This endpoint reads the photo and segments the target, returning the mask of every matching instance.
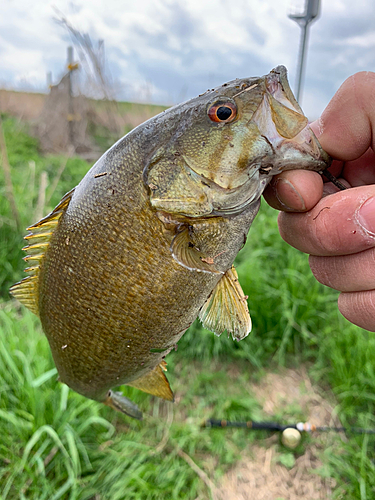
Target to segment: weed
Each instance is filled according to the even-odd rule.
[[[339,315],[336,304],[337,294],[316,282],[308,267],[307,257],[285,244],[278,235],[276,213],[267,206],[263,206],[251,229],[248,242],[236,260],[237,271],[249,304],[254,326],[250,337],[236,343],[224,335],[218,338],[195,322],[179,343],[178,351],[168,355],[169,378],[178,398],[174,406],[128,387],[122,390],[143,409],[146,417],[143,422],[132,421],[93,401],[87,400],[59,383],[46,338],[42,334],[38,319],[6,298],[8,286],[22,277],[22,235],[17,231],[4,195],[4,183],[0,173],[0,287],[3,301],[0,305],[0,490],[2,500],[19,498],[58,499],[180,499],[210,498],[213,483],[237,461],[246,447],[265,434],[255,434],[242,429],[200,429],[201,420],[211,417],[260,421],[265,415],[250,389],[267,369],[309,363],[311,376],[323,388],[331,388],[337,400],[336,412],[345,426],[375,427],[375,336],[350,324]],[[38,186],[41,173],[46,171],[49,181],[46,190],[45,214],[56,205],[64,193],[76,185],[90,166],[78,158],[67,159],[60,156],[40,157],[37,141],[29,137],[24,125],[5,117],[3,121],[15,195],[22,223],[25,227],[35,221],[33,217],[38,201]],[[337,479],[333,498],[360,499],[373,498],[375,489],[374,436],[349,435],[347,440],[325,449],[321,475]],[[277,418],[304,418],[298,406],[290,404]],[[284,452],[279,461],[288,467],[293,467],[294,454]],[[60,176],[59,184],[53,182],[58,172]]]

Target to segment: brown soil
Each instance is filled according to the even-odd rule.
[[[337,435],[317,433],[310,443],[306,445],[304,453],[296,459],[294,467],[290,469],[282,465],[279,460],[281,455],[289,452],[279,445],[279,436],[274,436],[265,441],[264,446],[254,445],[249,446],[242,455],[241,460],[222,479],[213,492],[214,500],[328,500],[335,485],[335,481],[329,478],[323,478],[317,474],[317,469],[322,466],[319,457],[323,449],[338,441]],[[279,373],[270,373],[265,376],[258,385],[252,387],[252,392],[263,405],[264,412],[270,415],[270,419],[274,419],[274,415],[287,412],[291,405],[298,405],[308,417],[308,421],[320,426],[329,425],[340,425],[337,419],[332,420],[333,409],[330,403],[319,394],[312,384],[304,369],[296,370],[287,369]]]

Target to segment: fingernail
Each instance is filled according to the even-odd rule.
[[[358,222],[366,232],[375,235],[375,196],[365,201],[361,206],[358,211],[357,216],[357,220]]]
[[[306,210],[305,204],[303,198],[290,181],[282,178],[277,180],[274,186],[276,196],[281,205],[287,209],[295,211],[302,211]],[[286,200],[288,200],[286,204]]]

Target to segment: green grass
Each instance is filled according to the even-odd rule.
[[[334,393],[337,403],[336,411],[343,425],[375,427],[375,336],[350,324],[338,314],[336,303],[337,294],[317,283],[309,270],[307,258],[281,241],[277,230],[276,213],[264,204],[250,231],[248,242],[237,258],[237,269],[244,291],[248,296],[254,328],[249,337],[240,342],[234,342],[223,335],[219,338],[205,331],[197,321],[179,342],[178,350],[168,356],[168,377],[178,398],[174,405],[127,387],[123,391],[142,408],[146,417],[143,422],[133,421],[98,403],[85,399],[59,383],[47,342],[41,331],[38,318],[8,299],[7,286],[22,277],[23,264],[21,258],[22,234],[16,230],[4,193],[4,187],[0,174],[0,263],[0,279],[2,298],[0,307],[0,499],[74,499],[85,500],[210,498],[210,480],[215,482],[239,459],[247,446],[265,436],[241,430],[204,430],[199,426],[204,418],[251,419],[265,418],[260,404],[251,394],[251,387],[265,372],[283,366],[298,367],[302,362],[310,366],[310,375],[321,387]],[[77,158],[69,159],[57,188],[53,188],[53,181],[65,158],[40,156],[37,142],[29,137],[24,126],[7,118],[4,122],[16,198],[23,225],[31,224],[37,203],[39,177],[44,170],[51,181],[46,193],[48,200],[45,212],[54,206],[65,192],[75,185],[89,168],[88,164]],[[338,439],[323,452],[321,474],[337,480],[333,498],[373,500],[375,491],[375,436],[349,435],[346,442]],[[304,449],[305,444],[294,452],[282,452],[277,460],[289,468]],[[303,415],[298,407],[291,407],[275,417],[303,419]]]
[[[8,289],[13,283],[21,278],[24,266],[22,258],[25,254],[21,250],[24,245],[23,237],[26,233],[26,227],[37,221],[36,207],[38,203],[40,178],[45,171],[48,181],[45,197],[46,203],[44,204],[43,215],[47,214],[59,201],[63,195],[79,182],[88,170],[90,166],[87,162],[77,157],[69,158],[62,156],[40,156],[37,140],[28,135],[28,126],[12,118],[3,117],[3,126],[10,164],[12,168],[12,178],[14,193],[20,216],[21,226],[20,230],[17,229],[6,195],[2,167],[0,170],[0,297],[9,298]],[[56,185],[57,176],[61,172],[57,186]]]
[[[0,313],[0,384],[1,388],[0,407],[0,483],[2,487],[2,499],[17,498],[20,491],[27,498],[91,498],[98,493],[102,499],[122,499],[126,490],[126,498],[195,498],[202,490],[207,492],[207,488],[181,454],[180,450],[192,457],[202,469],[209,469],[217,477],[240,457],[241,451],[254,436],[247,436],[243,430],[235,431],[228,442],[223,431],[200,430],[200,423],[214,411],[226,418],[259,418],[261,414],[259,404],[244,392],[252,376],[244,370],[234,389],[224,370],[229,364],[212,366],[210,372],[200,371],[201,364],[181,365],[177,356],[173,356],[169,364],[169,374],[174,383],[177,394],[181,397],[180,403],[175,405],[152,398],[134,389],[124,388],[125,392],[145,410],[145,422],[134,421],[95,402],[85,399],[58,382],[56,373],[46,339],[42,334],[38,321],[31,313],[17,308],[11,303],[4,303]],[[187,390],[186,382],[190,377],[192,382]]]

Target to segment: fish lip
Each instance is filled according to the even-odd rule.
[[[332,163],[332,159],[327,152],[323,150],[318,140],[313,131],[308,124],[297,136],[291,139],[286,139],[282,141],[274,147],[275,153],[275,159],[281,158],[276,163],[278,166],[281,160],[284,165],[278,167],[279,171],[274,174],[289,170],[298,169],[317,171],[321,171],[329,167]],[[302,142],[298,142],[298,138],[302,138]]]

